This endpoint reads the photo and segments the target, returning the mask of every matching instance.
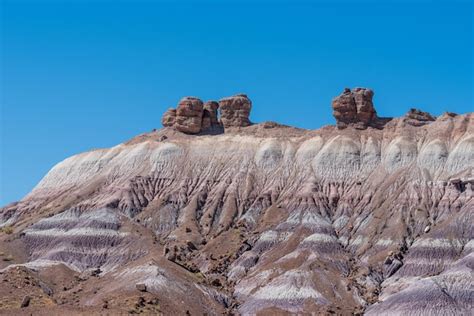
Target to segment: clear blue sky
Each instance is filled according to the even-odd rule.
[[[334,123],[330,107],[331,98],[340,93],[344,87],[365,86],[375,89],[375,105],[380,116],[401,116],[411,107],[417,107],[437,115],[447,110],[460,113],[473,111],[473,31],[472,2],[392,1],[382,4],[378,1],[286,2],[196,2],[180,3],[149,1],[1,1],[1,82],[0,205],[21,199],[58,162],[71,155],[94,148],[113,146],[138,134],[160,127],[161,114],[183,96],[192,95],[207,100],[244,92],[253,100],[252,121],[257,122],[270,120],[310,129]]]

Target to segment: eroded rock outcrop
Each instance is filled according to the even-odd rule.
[[[218,102],[214,101],[209,101],[204,104],[204,108],[202,124],[202,130],[210,130],[220,125],[218,118],[218,110],[219,106]]]
[[[249,118],[252,104],[249,98],[243,94],[233,96],[221,99],[219,102],[211,101],[204,103],[199,99],[194,97],[185,97],[180,101],[176,110],[172,109],[167,110],[163,115],[162,120],[163,127],[172,127],[181,132],[188,134],[197,134],[201,132],[214,132],[220,128],[245,127],[251,125]],[[218,111],[220,108],[220,120]]]
[[[408,112],[403,119],[404,122],[410,125],[415,126],[422,126],[430,123],[434,121],[435,121],[435,117],[433,117],[430,113],[421,111],[421,110],[416,109],[412,108]]]
[[[162,125],[165,127],[173,127],[176,121],[176,109],[170,108],[163,114],[162,119]]]
[[[374,93],[372,90],[364,88],[356,88],[352,90],[346,88],[342,94],[332,100],[332,104],[333,110],[333,114],[336,119],[338,128],[344,128],[350,125],[360,129],[364,129],[372,125],[376,125],[377,121],[377,115],[372,100]]]
[[[179,131],[184,132],[182,133],[196,134],[200,132],[202,127],[203,107],[203,103],[200,99],[193,97],[186,97],[181,99],[176,110],[176,119],[174,127]]]
[[[249,118],[250,112],[252,107],[252,103],[250,99],[244,94],[241,94],[230,97],[224,98],[219,101],[220,112],[221,114],[221,121],[224,128],[237,127],[245,127],[251,125]]]

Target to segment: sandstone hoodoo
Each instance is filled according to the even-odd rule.
[[[185,97],[180,101],[176,110],[170,109],[165,112],[162,117],[162,125],[165,127],[172,127],[181,132],[188,134],[198,134],[202,132],[208,132],[217,130],[223,127],[224,129],[239,127],[246,127],[251,125],[249,118],[252,104],[249,98],[243,94],[233,96],[221,99],[219,102],[211,101],[204,103],[199,99],[194,97]]]
[[[252,103],[248,97],[244,94],[240,94],[234,96],[221,99],[219,103],[221,114],[221,121],[224,128],[237,127],[245,127],[251,125],[249,118],[250,112],[252,107]]]
[[[179,131],[184,132],[182,133],[196,134],[200,132],[202,127],[203,107],[203,103],[200,99],[193,97],[186,97],[181,99],[176,110],[176,118],[174,127]]]
[[[249,116],[252,104],[244,94],[205,103],[194,97],[182,98],[177,108],[166,111],[162,119],[164,128],[140,135],[112,148],[93,150],[73,156],[55,165],[30,193],[20,201],[0,209],[0,314],[77,315],[118,315],[143,313],[153,315],[284,315],[288,314],[317,315],[471,315],[474,251],[474,115],[446,113],[438,117],[413,109],[403,116],[387,119],[377,117],[370,89],[358,88],[346,91],[332,101],[337,124],[314,130],[301,129],[272,122],[250,123]]]
[[[364,88],[356,88],[352,90],[346,88],[342,94],[332,100],[332,104],[333,110],[333,114],[336,119],[338,128],[344,128],[348,126],[353,126],[360,129],[364,129],[372,125],[376,125],[377,121],[377,115],[372,100],[374,93],[372,90]]]

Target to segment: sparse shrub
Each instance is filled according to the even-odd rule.
[[[197,278],[201,280],[201,281],[205,279],[205,277],[203,273],[201,272],[196,272],[194,273]]]
[[[8,234],[8,235],[13,233],[13,228],[10,226],[4,226],[0,231],[1,231],[6,234]]]

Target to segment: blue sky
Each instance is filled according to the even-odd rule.
[[[138,134],[160,127],[161,114],[183,96],[192,95],[208,100],[243,92],[248,94],[254,105],[251,118],[254,122],[270,120],[310,129],[334,123],[329,102],[346,87],[365,86],[375,90],[375,105],[380,116],[400,116],[413,106],[437,115],[447,110],[460,113],[473,111],[473,31],[472,2],[401,1],[377,2],[343,1],[322,2],[274,1],[169,2],[153,1],[16,1],[2,0],[1,4],[0,91],[1,102],[0,173],[0,206],[20,199],[33,188],[52,166],[71,155],[95,148],[113,146]]]

